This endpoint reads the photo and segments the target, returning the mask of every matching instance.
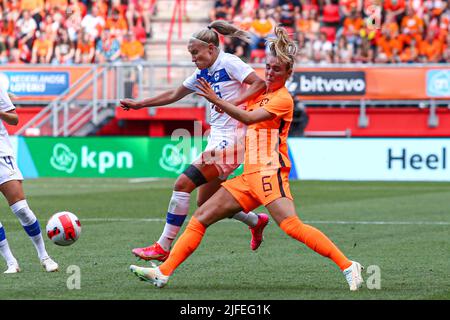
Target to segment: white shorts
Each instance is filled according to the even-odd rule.
[[[12,156],[0,156],[0,185],[6,182],[14,180],[23,180],[23,177],[20,170],[17,165],[15,158]]]
[[[226,180],[229,175],[240,166],[244,159],[245,133],[245,127],[230,131],[226,131],[220,132],[216,131],[211,133],[208,137],[208,143],[201,155],[193,163],[208,163],[215,164],[219,172],[219,179]]]

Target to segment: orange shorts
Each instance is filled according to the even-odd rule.
[[[248,212],[262,205],[266,206],[275,200],[284,197],[286,197],[293,200],[290,190],[289,183],[289,174],[290,168],[281,168],[275,171],[249,173],[241,175],[222,183],[223,187],[232,194],[232,195],[241,206],[244,212]]]

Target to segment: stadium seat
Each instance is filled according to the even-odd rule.
[[[336,29],[337,28],[324,26],[320,28],[320,32],[326,34],[328,42],[329,41],[334,42],[336,37]]]
[[[257,62],[262,62],[262,60],[266,57],[266,53],[264,49],[254,49],[256,50],[252,50],[250,57],[250,62],[259,63]]]

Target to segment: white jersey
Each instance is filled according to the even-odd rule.
[[[194,91],[200,91],[194,86],[198,84],[197,79],[202,78],[209,82],[211,86],[218,96],[224,100],[229,101],[237,98],[243,94],[245,90],[243,82],[251,72],[255,72],[252,68],[235,55],[229,54],[222,51],[221,50],[215,62],[210,68],[201,70],[197,68],[195,72],[183,82],[183,86]],[[210,121],[211,129],[211,133],[216,132],[231,131],[235,130],[239,122],[225,113],[220,113],[216,111],[212,104],[210,104],[211,112],[211,117]],[[245,104],[239,107],[245,109]]]
[[[3,126],[3,121],[0,120],[0,157],[7,156],[13,156],[13,149],[9,137],[8,133],[4,125]],[[16,109],[15,108],[10,99],[8,95],[0,85],[0,111],[5,112]]]

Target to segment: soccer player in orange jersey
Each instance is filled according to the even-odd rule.
[[[144,268],[133,265],[129,268],[136,276],[153,284],[158,287],[163,287],[177,267],[193,253],[201,242],[207,227],[242,210],[247,212],[261,205],[265,206],[281,229],[293,238],[303,243],[316,252],[334,261],[343,272],[352,291],[359,289],[363,282],[360,264],[348,259],[327,236],[317,229],[302,222],[296,214],[294,202],[290,191],[288,178],[291,165],[288,156],[287,137],[293,114],[293,100],[285,86],[286,81],[292,73],[296,47],[289,37],[285,29],[278,27],[274,30],[277,38],[269,41],[271,56],[267,59],[265,75],[267,91],[249,102],[247,110],[242,110],[219,98],[208,83],[202,79],[198,80],[201,95],[219,107],[233,118],[247,125],[244,168],[243,174],[222,184],[221,188],[208,200],[196,210],[185,231],[176,243],[167,260],[158,267]]]

